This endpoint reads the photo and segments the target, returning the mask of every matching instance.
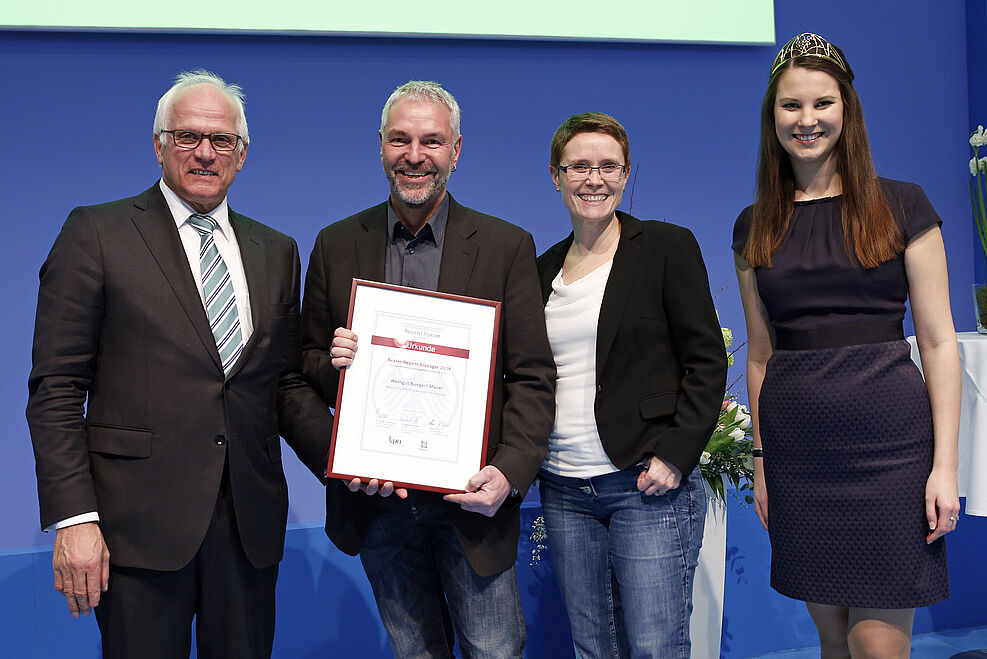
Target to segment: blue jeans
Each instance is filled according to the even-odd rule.
[[[636,479],[642,468],[634,468],[586,479],[557,476],[543,470],[540,475],[541,498],[552,561],[569,616],[576,652],[583,658],[621,657],[690,658],[689,628],[695,571],[702,539],[706,509],[705,490],[697,467],[678,488],[660,496],[648,496],[637,490]]]
[[[392,496],[382,500],[359,554],[374,594],[395,658],[452,657],[453,633],[463,658],[521,658],[525,641],[525,630],[514,567],[489,577],[481,577],[474,572],[463,551],[457,534],[447,515],[453,504],[442,501],[439,495],[412,491],[405,501]]]

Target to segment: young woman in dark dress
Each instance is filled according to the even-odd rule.
[[[757,199],[736,221],[733,246],[748,330],[748,392],[755,423],[755,507],[772,543],[771,585],[782,594],[805,601],[819,633],[823,657],[908,657],[914,610],[949,596],[943,535],[955,528],[959,509],[956,477],[960,368],[949,303],[945,255],[938,216],[919,186],[875,177],[859,98],[852,85],[853,74],[840,48],[808,32],[787,43],[774,62],[762,110]],[[926,381],[911,361],[902,330],[906,296],[910,301]]]

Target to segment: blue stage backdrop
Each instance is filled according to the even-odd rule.
[[[702,246],[713,290],[729,285],[716,299],[722,323],[744,334],[730,248],[733,221],[752,199],[760,102],[776,47],[429,39],[39,32],[1,32],[0,205],[7,219],[0,253],[6,321],[0,353],[6,366],[0,382],[0,431],[6,439],[0,469],[0,566],[2,643],[12,643],[17,656],[55,656],[77,641],[95,657],[95,624],[68,620],[58,596],[50,590],[50,537],[39,532],[31,448],[24,413],[39,268],[71,207],[133,195],[151,185],[161,173],[152,153],[151,126],[156,100],[179,70],[205,67],[245,87],[252,140],[245,167],[230,192],[231,206],[296,237],[305,262],[319,228],[386,198],[377,137],[382,104],[392,89],[410,78],[438,79],[462,104],[463,152],[449,187],[460,201],[529,228],[542,251],[569,232],[568,217],[548,177],[548,146],[553,130],[571,113],[593,110],[614,114],[629,130],[635,187],[622,206],[642,218],[668,220],[691,228]],[[880,175],[920,182],[943,218],[954,316],[958,330],[973,329],[970,289],[974,271],[966,180],[968,153],[967,19],[964,4],[834,0],[808,18],[802,2],[776,0],[776,30],[780,43],[802,30],[818,31],[843,47],[854,67]],[[292,525],[280,594],[278,655],[296,657],[341,647],[386,654],[358,566],[329,548],[317,527],[325,514],[321,488],[293,457],[287,457]],[[814,633],[802,607],[767,588],[768,544],[752,512],[736,505],[730,512],[723,656],[738,657],[813,643]],[[918,614],[916,631],[987,624],[980,594],[987,588],[982,562],[987,525],[966,516],[951,541],[954,599]],[[548,651],[563,617],[549,572],[525,576],[531,657],[562,656]],[[337,598],[355,594],[353,608]]]

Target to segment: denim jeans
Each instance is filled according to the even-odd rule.
[[[557,476],[543,470],[540,475],[541,499],[552,560],[569,617],[576,652],[583,658],[621,657],[690,658],[689,626],[695,571],[702,539],[706,509],[705,490],[697,467],[678,488],[660,496],[648,496],[637,490],[636,479],[642,468],[634,468],[586,479]]]
[[[412,492],[406,501],[393,496],[381,500],[360,555],[374,594],[395,658],[452,657],[453,632],[463,658],[521,658],[525,642],[525,630],[514,567],[489,577],[481,577],[474,572],[463,551],[455,529],[447,517],[452,505],[432,493]]]

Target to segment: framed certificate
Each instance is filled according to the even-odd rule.
[[[355,279],[352,284],[348,326],[358,336],[358,350],[352,364],[341,373],[327,474],[330,478],[391,481],[397,486],[448,493],[465,491],[467,480],[485,465],[485,461],[501,306],[498,302]]]

